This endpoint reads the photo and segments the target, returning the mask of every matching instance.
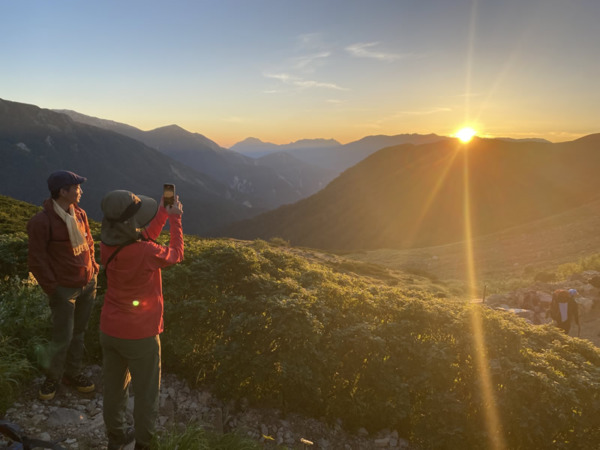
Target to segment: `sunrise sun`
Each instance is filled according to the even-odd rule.
[[[473,128],[467,127],[465,127],[456,132],[455,137],[457,137],[460,141],[464,143],[468,143],[476,134],[476,132]]]

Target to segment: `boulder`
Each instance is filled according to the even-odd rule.
[[[586,315],[590,313],[594,304],[593,300],[589,298],[583,297],[579,297],[575,299],[575,300],[579,306],[579,311],[580,315]]]

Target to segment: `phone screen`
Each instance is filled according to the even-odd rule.
[[[166,207],[170,206],[174,204],[175,194],[175,185],[173,184],[164,184],[163,188],[163,192],[164,206]]]

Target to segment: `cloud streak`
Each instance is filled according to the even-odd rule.
[[[351,56],[359,58],[365,58],[374,59],[382,61],[392,62],[398,60],[411,56],[410,54],[403,54],[389,53],[377,51],[373,50],[373,47],[379,46],[379,42],[371,42],[369,43],[359,43],[353,44],[349,46],[345,49]]]
[[[402,115],[406,115],[419,116],[428,115],[452,111],[452,109],[447,107],[436,107],[427,110],[411,111],[401,111],[397,114]]]
[[[323,82],[312,80],[307,80],[285,73],[265,73],[264,76],[270,78],[278,80],[285,84],[304,89],[309,88],[320,88],[344,91],[349,90],[334,83]]]
[[[294,69],[301,70],[314,70],[313,66],[319,64],[331,56],[331,52],[327,51],[323,51],[318,53],[292,58],[291,61]]]

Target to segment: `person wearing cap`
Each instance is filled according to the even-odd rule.
[[[160,334],[163,330],[163,302],[161,269],[184,260],[184,246],[181,220],[182,206],[177,197],[173,205],[166,208],[151,198],[124,190],[117,190],[107,193],[100,204],[104,215],[101,230],[101,262],[105,269],[107,287],[100,319],[100,341],[103,351],[103,413],[110,450],[120,449],[135,439],[135,449],[149,448],[158,414],[161,367]],[[130,380],[133,385],[135,397],[133,414],[135,429],[129,428],[125,418]],[[168,246],[160,245],[154,241],[160,234],[168,219],[170,226],[170,240]]]
[[[94,258],[94,243],[85,211],[78,206],[82,193],[81,185],[87,179],[69,171],[61,170],[50,174],[47,183],[51,196],[43,202],[43,210],[29,220],[27,225],[28,241],[28,263],[29,269],[43,290],[48,296],[52,319],[52,334],[47,353],[41,358],[46,377],[39,391],[40,400],[49,400],[54,398],[59,381],[73,386],[81,392],[92,392],[95,388],[94,382],[81,373],[84,350],[84,337],[96,295],[96,284],[99,267]]]

